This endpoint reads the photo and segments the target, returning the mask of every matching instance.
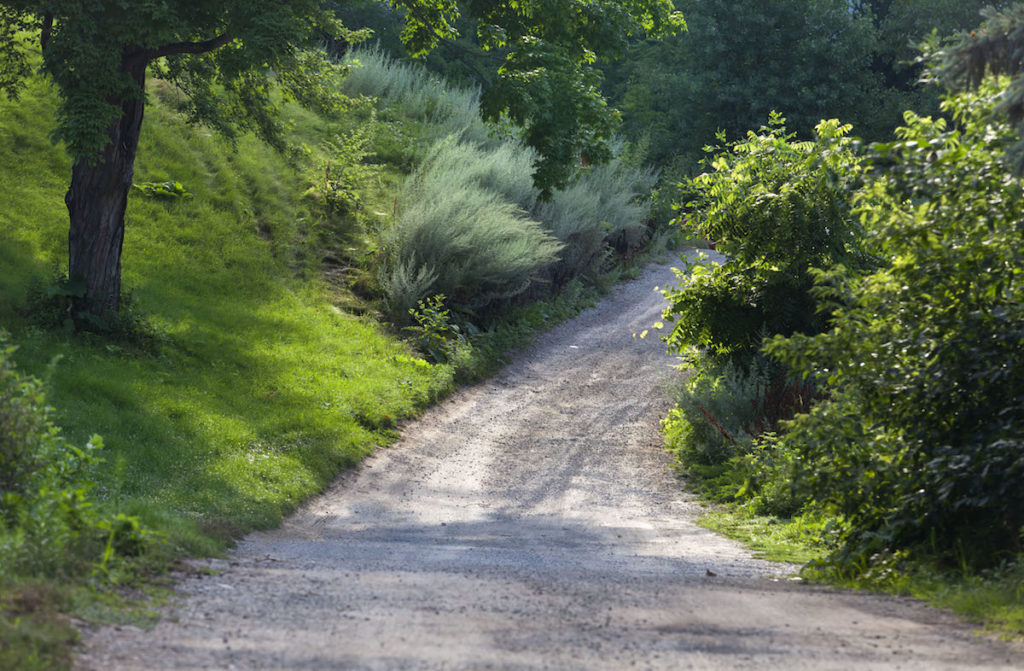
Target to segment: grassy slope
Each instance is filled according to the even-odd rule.
[[[346,467],[395,436],[395,426],[460,381],[477,379],[499,366],[505,351],[523,343],[533,331],[566,318],[592,302],[599,289],[572,280],[555,299],[514,307],[507,319],[459,350],[456,365],[429,365],[364,313],[366,306],[358,297],[325,281],[319,259],[330,256],[332,276],[348,272],[364,286],[370,270],[344,267],[376,247],[366,228],[391,221],[397,178],[439,130],[403,107],[375,112],[360,102],[341,118],[329,120],[291,108],[292,143],[303,150],[291,161],[250,138],[233,148],[207,131],[187,126],[174,110],[174,90],[152,81],[135,176],[136,183],[178,181],[193,197],[158,200],[133,191],[129,200],[122,278],[152,338],[132,343],[38,327],[32,293],[54,281],[66,259],[67,215],[62,201],[71,165],[63,150],[47,141],[55,103],[52,90],[35,80],[19,102],[0,101],[0,282],[0,328],[10,331],[20,369],[45,379],[56,419],[72,443],[81,445],[95,432],[103,436],[105,463],[94,472],[100,503],[137,516],[168,539],[150,558],[157,568],[184,554],[217,553],[242,531],[272,526]],[[43,580],[0,585],[0,668],[66,668],[75,634],[60,613],[70,610],[91,621],[152,621],[148,606],[86,588]],[[343,168],[345,151],[324,144],[365,129],[379,166],[360,168],[360,222],[322,221],[318,192],[307,188]],[[604,284],[630,269],[622,266],[595,279]]]
[[[341,469],[391,437],[396,421],[411,415],[450,384],[450,370],[425,364],[376,324],[338,309],[314,268],[315,219],[301,196],[307,185],[302,171],[258,142],[243,139],[235,151],[205,130],[188,127],[160,98],[167,93],[158,87],[146,114],[135,182],[177,180],[194,196],[190,199],[159,200],[131,194],[123,259],[125,285],[158,336],[156,347],[143,348],[34,328],[24,314],[30,284],[50,281],[66,254],[67,221],[62,199],[70,167],[64,151],[47,140],[54,99],[48,87],[36,82],[18,103],[0,102],[0,244],[0,325],[11,331],[22,369],[48,379],[49,403],[58,409],[58,422],[76,445],[95,432],[104,436],[106,466],[96,474],[102,499],[118,503],[167,534],[172,548],[192,552],[216,551],[231,533],[272,525],[302,500],[323,487]],[[297,125],[307,132],[329,133],[332,125],[303,115]],[[303,137],[315,147],[324,137]]]

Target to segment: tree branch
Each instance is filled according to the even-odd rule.
[[[442,47],[446,49],[455,58],[471,71],[479,80],[480,87],[484,88],[490,85],[489,78],[470,61],[470,55],[475,55],[499,63],[503,63],[504,59],[486,52],[478,54],[471,54],[470,50],[442,34],[437,28],[419,8],[413,5],[402,5],[426,27]]]
[[[183,42],[171,43],[145,53],[148,60],[174,55],[183,54],[197,54],[209,52],[226,45],[233,37],[226,33],[219,36],[204,41],[194,42]]]

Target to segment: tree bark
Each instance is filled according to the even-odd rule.
[[[144,88],[146,68],[149,61],[144,54],[125,53],[122,68],[139,86],[139,95],[130,99],[111,102],[121,105],[122,114],[109,128],[109,142],[99,155],[77,159],[73,166],[70,186],[65,197],[70,219],[69,244],[69,280],[84,282],[85,295],[75,301],[74,312],[100,316],[118,314],[121,290],[121,258],[128,192],[132,186],[134,167],[145,104]]]

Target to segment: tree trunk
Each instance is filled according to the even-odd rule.
[[[87,313],[98,316],[116,314],[119,308],[121,285],[121,255],[128,193],[132,185],[134,166],[145,104],[144,87],[147,58],[125,54],[122,67],[139,86],[140,94],[135,98],[113,102],[120,104],[122,114],[109,128],[109,142],[99,155],[77,159],[73,166],[70,186],[65,197],[70,219],[69,244],[69,280],[84,282],[85,295],[75,301],[75,313]]]

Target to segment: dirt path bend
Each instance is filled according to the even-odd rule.
[[[1024,668],[1022,647],[983,640],[955,619],[913,602],[790,584],[784,577],[791,567],[754,560],[741,547],[693,524],[699,508],[681,492],[661,448],[657,422],[670,405],[661,387],[674,365],[656,337],[635,341],[632,334],[652,325],[664,304],[654,286],[674,279],[668,267],[654,267],[640,280],[619,287],[595,309],[546,334],[489,383],[464,391],[404,429],[400,443],[375,455],[274,532],[248,536],[227,559],[203,563],[221,573],[183,577],[180,606],[152,631],[104,629],[87,635],[80,669],[509,669],[1001,669]]]

